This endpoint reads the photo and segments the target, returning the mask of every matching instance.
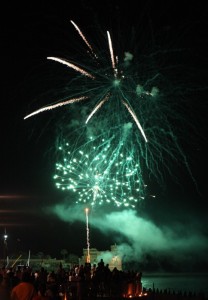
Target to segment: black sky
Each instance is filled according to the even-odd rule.
[[[1,27],[1,80],[2,86],[0,114],[1,118],[0,187],[0,237],[7,230],[9,236],[8,243],[8,248],[11,252],[15,249],[34,252],[41,251],[58,257],[61,249],[65,248],[81,256],[82,250],[86,246],[85,225],[80,219],[68,223],[51,214],[44,214],[45,207],[62,202],[64,198],[55,188],[52,179],[54,168],[53,156],[50,151],[54,146],[54,124],[43,115],[27,123],[23,119],[35,102],[43,98],[44,89],[50,87],[51,82],[44,77],[47,73],[46,57],[53,54],[70,52],[76,44],[70,36],[74,34],[69,22],[71,18],[93,35],[93,24],[99,23],[104,30],[113,29],[121,29],[123,35],[128,34],[128,29],[135,24],[141,38],[147,41],[146,28],[152,28],[152,41],[159,36],[160,43],[164,43],[164,47],[168,46],[187,47],[196,60],[190,61],[190,70],[194,73],[189,77],[195,80],[191,98],[198,106],[197,117],[200,122],[199,138],[191,149],[187,149],[194,177],[197,181],[199,193],[195,187],[192,180],[183,170],[179,171],[180,177],[185,179],[183,188],[174,183],[167,177],[168,189],[164,194],[158,187],[158,198],[153,201],[149,199],[141,210],[142,216],[161,228],[165,226],[169,228],[184,226],[189,233],[201,234],[206,244],[208,237],[206,178],[207,162],[207,117],[206,113],[207,101],[207,46],[208,42],[207,31],[207,16],[208,10],[203,1],[119,1],[64,1],[59,4],[51,4],[51,1],[30,1],[26,4],[20,4],[4,3],[2,8]],[[105,234],[96,228],[96,224],[100,225],[98,219],[92,230],[92,246],[102,250],[109,249],[111,244],[119,241],[123,242],[121,232],[112,233]],[[102,212],[97,215],[102,219]]]

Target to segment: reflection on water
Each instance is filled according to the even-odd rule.
[[[173,273],[143,273],[142,280],[143,289],[144,288],[149,289],[149,288],[153,289],[154,288],[160,290],[168,289],[168,290],[177,292],[181,291],[182,292],[190,292],[198,294],[198,293],[203,292],[207,297],[208,295],[208,272],[207,274],[195,273],[181,273],[177,274]]]

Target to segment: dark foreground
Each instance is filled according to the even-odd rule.
[[[150,289],[146,290],[142,285],[142,272],[128,272],[120,271],[115,268],[111,271],[108,266],[101,262],[96,266],[95,264],[93,267],[89,264],[79,266],[77,265],[70,270],[66,271],[61,265],[56,272],[53,271],[49,272],[43,268],[39,270],[34,270],[29,267],[3,268],[0,271],[0,300],[20,300],[24,299],[37,300],[43,299],[48,300],[94,300],[98,299],[111,300],[116,300],[129,298],[133,299],[152,300],[208,300],[207,294],[199,293],[175,291],[164,289],[166,290]]]

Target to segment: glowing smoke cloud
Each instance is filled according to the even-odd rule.
[[[183,224],[178,224],[178,227],[158,226],[149,220],[138,216],[135,210],[124,210],[121,212],[112,212],[108,214],[102,214],[102,216],[91,215],[90,220],[90,226],[100,230],[104,236],[110,234],[114,237],[118,247],[118,254],[126,260],[124,261],[139,261],[143,259],[146,254],[154,254],[155,256],[159,255],[168,254],[173,259],[181,259],[186,260],[187,255],[193,254],[197,257],[201,253],[205,253],[208,249],[208,239],[199,232],[190,227],[188,228]],[[83,214],[80,213],[80,208],[71,206],[67,204],[59,204],[49,209],[49,213],[53,213],[58,216],[61,220],[72,223],[79,220],[84,222],[83,218]],[[110,257],[110,253],[106,253],[107,257]]]

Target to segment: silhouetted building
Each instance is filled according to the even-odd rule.
[[[89,249],[90,257],[90,261],[91,265],[96,264],[101,260],[102,258],[105,264],[109,264],[109,269],[112,270],[116,267],[118,270],[122,270],[122,260],[118,253],[117,245],[112,245],[110,251],[100,251],[95,248],[91,248]],[[84,265],[87,261],[88,253],[88,249],[83,249],[83,255],[80,259],[79,262],[80,266],[82,264]]]

